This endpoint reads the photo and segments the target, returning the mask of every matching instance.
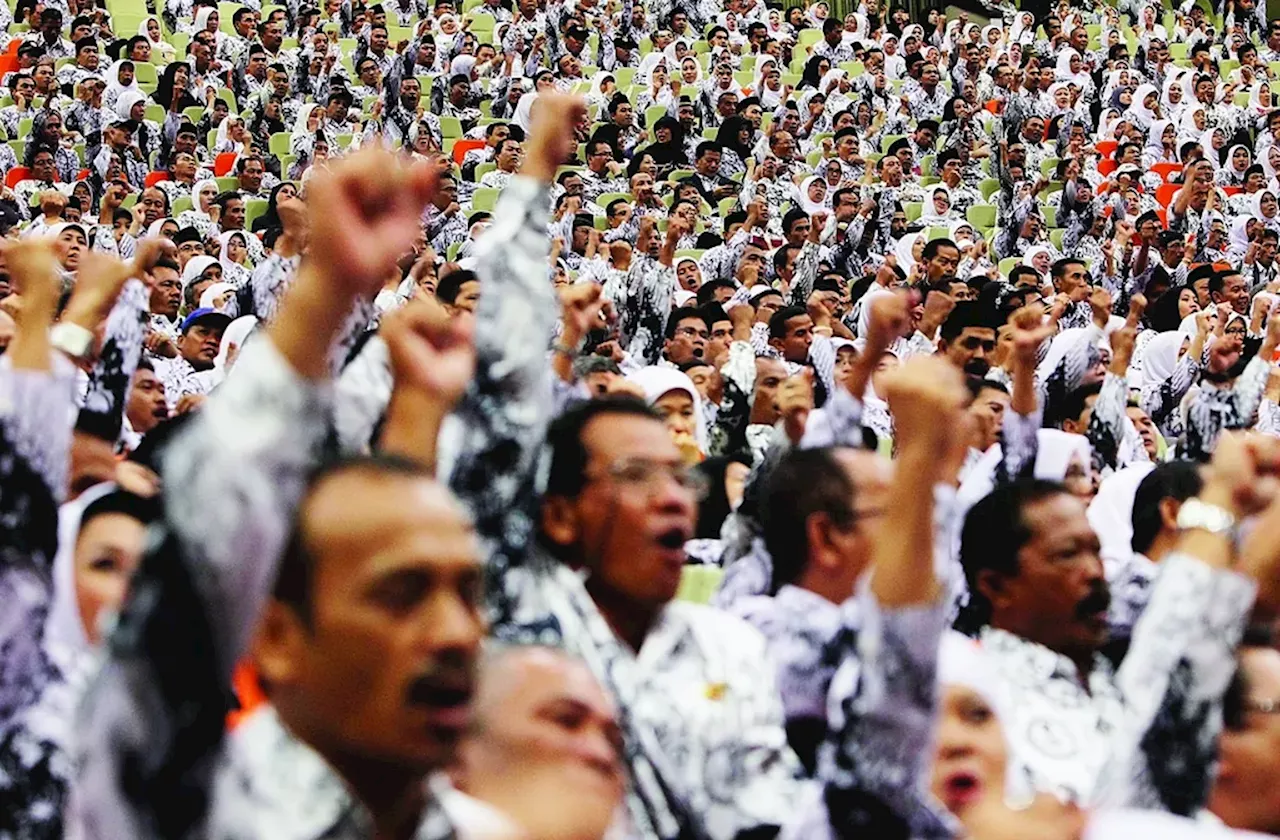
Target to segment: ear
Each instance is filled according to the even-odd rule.
[[[1010,599],[1010,595],[1006,583],[1005,577],[997,572],[988,569],[980,572],[978,577],[977,586],[978,591],[990,602],[993,608],[1007,604]]]
[[[1160,514],[1162,528],[1172,531],[1177,531],[1176,519],[1182,503],[1171,497],[1167,497],[1160,500],[1158,507]]]
[[[831,569],[839,565],[838,555],[833,545],[831,535],[832,525],[829,515],[823,512],[816,512],[807,517],[805,523],[805,529],[809,555],[806,559],[808,565],[815,565],[825,570]]]
[[[579,539],[580,523],[576,508],[571,500],[562,496],[547,496],[544,501],[541,508],[542,531],[555,545],[566,546],[574,544]]]
[[[267,683],[274,685],[285,685],[294,681],[299,674],[308,632],[294,609],[272,598],[267,603],[257,630],[251,643],[251,657],[259,673]]]
[[[780,351],[784,348],[784,340],[777,338],[773,338],[771,337],[768,342],[769,346],[770,346]]]

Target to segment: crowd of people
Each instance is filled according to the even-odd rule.
[[[1179,4],[1067,2],[1033,12],[999,0],[919,13],[880,0],[783,6],[756,0],[404,0],[240,5],[199,0],[24,0],[3,5],[0,235],[0,839],[676,840],[1218,838],[1280,836],[1280,266],[1279,24],[1252,0]]]

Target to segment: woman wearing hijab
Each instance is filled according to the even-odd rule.
[[[803,181],[798,187],[795,201],[807,214],[812,215],[816,213],[829,213],[831,209],[830,196],[826,181],[821,176],[811,176]]]
[[[689,163],[685,151],[685,137],[683,127],[678,120],[668,115],[665,115],[656,121],[654,128],[655,142],[645,147],[642,151],[651,156],[658,169],[659,177],[664,180],[673,170],[687,167]]]
[[[111,65],[106,74],[106,87],[102,101],[104,108],[114,108],[119,95],[126,91],[133,91],[142,92],[136,80],[136,71],[134,63],[127,59],[121,59]]]
[[[176,58],[176,47],[164,40],[159,20],[154,16],[148,16],[140,23],[137,34],[146,38],[151,49],[152,57],[159,55],[163,60],[158,63],[168,64]]]
[[[830,59],[824,55],[814,55],[806,62],[797,90],[814,89],[818,88],[819,83],[832,66]]]
[[[687,375],[676,369],[655,366],[643,367],[626,378],[643,391],[645,401],[659,413],[687,465],[695,465],[705,458],[709,439],[699,393]]]
[[[1159,163],[1178,163],[1177,148],[1177,129],[1173,122],[1167,119],[1158,119],[1153,121],[1148,132],[1143,152],[1143,165],[1146,170]]]
[[[243,118],[235,114],[230,114],[219,124],[216,134],[216,139],[213,154],[234,153],[238,155],[244,151],[245,143],[249,138],[248,131]]]
[[[1160,118],[1158,89],[1153,85],[1149,84],[1141,84],[1134,93],[1129,107],[1125,114],[1125,118],[1133,122],[1142,132],[1147,132],[1154,122]]]
[[[162,144],[162,136],[160,126],[150,120],[145,119],[146,96],[141,90],[124,90],[116,100],[115,110],[120,119],[131,121],[136,126],[133,133],[135,143],[144,156],[149,160],[152,154],[160,151]]]
[[[238,288],[246,285],[251,275],[250,271],[246,264],[248,252],[247,236],[252,235],[240,230],[222,232],[218,238],[220,247],[219,258],[219,263],[222,267],[224,279]]]
[[[721,529],[728,515],[737,509],[741,503],[744,489],[751,465],[750,456],[742,453],[709,458],[697,466],[707,480],[708,492],[700,503],[695,539],[719,542]]]
[[[961,218],[961,214],[953,207],[950,189],[944,184],[939,183],[926,188],[926,202],[919,220],[920,224],[932,226],[943,226],[948,225],[953,221]]]
[[[1252,155],[1249,148],[1242,144],[1237,144],[1222,152],[1220,158],[1221,166],[1216,173],[1215,182],[1218,186],[1231,187],[1242,187],[1249,169],[1252,165]]]
[[[190,227],[196,229],[202,238],[207,237],[215,225],[213,216],[217,208],[213,201],[220,192],[216,180],[212,179],[207,179],[195,183],[192,190],[192,209],[184,211],[178,215],[177,219],[180,227],[185,228]]]

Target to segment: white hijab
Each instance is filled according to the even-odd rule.
[[[116,101],[115,110],[119,117],[126,120],[131,119],[130,113],[134,105],[140,102],[145,102],[147,95],[140,90],[130,89],[125,89],[119,95]]]
[[[1054,429],[1042,428],[1037,431],[1037,448],[1033,474],[1036,479],[1061,482],[1066,476],[1070,464],[1076,460],[1087,470],[1091,469],[1091,447],[1085,436]],[[994,489],[996,470],[1003,456],[1001,445],[997,443],[987,450],[967,474],[959,490],[958,496],[962,508],[966,511]]]
[[[812,214],[829,211],[830,190],[825,191],[823,201],[813,201],[809,196],[809,187],[816,182],[822,182],[825,186],[825,180],[818,176],[811,176],[803,181],[798,188],[798,201],[806,213]]]
[[[644,393],[646,403],[652,405],[664,395],[672,391],[680,391],[689,395],[692,401],[696,420],[695,429],[695,439],[700,450],[706,455],[709,447],[709,438],[699,392],[687,375],[675,369],[655,365],[642,368],[628,375],[626,379],[640,386]]]
[[[53,582],[51,603],[45,626],[46,642],[77,651],[89,652],[90,645],[78,604],[75,581],[75,548],[84,512],[92,503],[116,490],[115,483],[107,482],[89,488],[75,499],[60,506],[58,516],[58,547],[53,566]]]
[[[530,131],[532,107],[539,94],[535,91],[522,95],[518,101],[514,115],[513,120],[526,134]]]
[[[141,91],[136,78],[136,73],[134,80],[128,85],[120,84],[119,77],[120,71],[124,63],[137,64],[129,59],[120,59],[112,64],[108,70],[106,76],[106,88],[107,92],[115,92],[118,94],[124,91]]]

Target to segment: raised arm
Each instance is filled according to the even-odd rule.
[[[69,817],[86,838],[185,837],[204,819],[212,770],[222,739],[231,668],[243,653],[274,580],[278,561],[311,470],[321,458],[328,427],[330,370],[327,353],[340,335],[357,298],[378,289],[398,255],[412,240],[435,177],[429,166],[405,167],[393,155],[367,150],[313,180],[308,188],[314,246],[267,337],[248,344],[230,375],[185,432],[175,438],[164,459],[166,533],[150,549],[131,584],[104,666],[81,712],[78,786]]]
[[[499,592],[504,570],[520,563],[533,539],[536,498],[536,467],[552,408],[552,371],[545,358],[559,311],[554,291],[546,276],[549,189],[557,167],[573,151],[571,126],[586,107],[579,98],[545,93],[539,99],[528,152],[519,174],[510,180],[495,209],[492,226],[477,245],[481,296],[475,317],[476,376],[455,411],[463,431],[450,481],[451,488],[470,509],[489,561],[491,595],[500,604],[505,602]]]

